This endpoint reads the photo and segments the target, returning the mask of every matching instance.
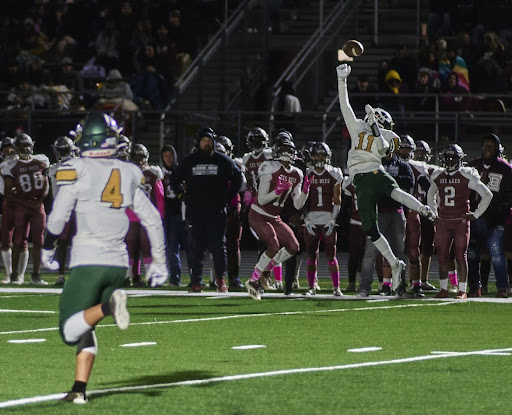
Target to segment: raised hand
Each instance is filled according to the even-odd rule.
[[[351,72],[351,67],[347,64],[342,64],[338,66],[337,66],[336,70],[338,79],[346,80],[346,79],[349,75]]]
[[[309,189],[313,181],[313,175],[310,177],[306,175],[305,177],[304,175],[304,180],[302,188],[302,192],[304,193],[308,193],[309,191]]]
[[[279,195],[283,193],[292,187],[292,183],[282,179],[279,177],[278,179],[278,183],[276,188],[275,191],[276,194]]]

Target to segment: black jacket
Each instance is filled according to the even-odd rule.
[[[187,209],[199,211],[212,212],[222,212],[226,207],[227,203],[231,201],[239,192],[241,188],[243,179],[241,171],[231,159],[225,155],[215,151],[211,156],[200,151],[196,151],[188,155],[184,159],[178,166],[171,177],[171,186],[175,193],[180,196],[184,194],[184,198]]]
[[[401,189],[409,193],[414,186],[415,181],[413,172],[410,164],[400,159],[394,154],[391,159],[383,158],[382,161],[383,166],[388,173],[394,178]],[[378,205],[380,212],[390,212],[397,211],[403,208],[403,206],[390,197],[386,197],[379,200]]]

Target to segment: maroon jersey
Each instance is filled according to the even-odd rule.
[[[343,190],[346,195],[351,197],[352,201],[350,221],[351,224],[362,225],[360,216],[357,205],[357,201],[356,190],[350,178],[346,177],[343,182],[342,187]]]
[[[432,176],[432,183],[436,186],[439,193],[437,198],[438,212],[438,216],[443,219],[460,219],[465,214],[469,212],[469,196],[474,185],[470,181],[479,180],[478,175],[474,169],[464,167],[451,174],[447,173],[444,169],[437,170]]]
[[[163,176],[162,172],[159,169],[157,170],[151,166],[142,171],[145,179],[145,183],[144,184],[143,189],[146,194],[150,199],[155,206],[157,206],[157,199],[155,193],[155,189],[157,181],[161,180]]]
[[[49,160],[44,154],[31,156],[28,160],[13,160],[7,163],[2,169],[2,175],[12,177],[17,198],[25,200],[42,200],[48,187],[48,178],[42,173],[49,168]]]
[[[308,170],[308,175],[312,175],[313,181],[310,187],[308,202],[308,212],[327,212],[332,213],[333,206],[334,186],[337,184],[342,182],[343,176],[340,169],[327,165],[321,173],[318,173],[313,169]]]
[[[419,178],[422,176],[429,178],[433,170],[433,167],[424,162],[414,160],[410,160],[409,163],[414,175],[415,183],[413,188],[411,194],[418,199],[421,203],[426,204],[426,198],[427,194],[425,190],[420,187],[419,182]]]
[[[257,182],[258,172],[259,168],[263,162],[269,160],[271,157],[271,149],[265,149],[264,150],[256,154],[254,152],[246,153],[243,157],[242,161],[245,166],[246,172],[247,188],[253,190],[257,189]]]
[[[275,199],[273,201],[263,205],[260,204],[257,197],[255,203],[252,208],[261,213],[266,213],[267,215],[276,216],[280,215],[287,199],[293,193],[300,194],[303,174],[300,170],[293,166],[291,166],[287,170],[279,161],[266,161],[260,166],[259,175],[270,175],[270,183],[267,192],[273,192],[277,187],[279,178],[292,183],[292,186],[286,191],[282,193]],[[262,191],[261,182],[259,185],[258,192]]]

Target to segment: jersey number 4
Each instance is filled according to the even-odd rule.
[[[111,208],[119,209],[122,205],[123,200],[123,196],[121,192],[121,177],[119,169],[113,169],[106,185],[102,193],[101,198],[101,202],[111,203]]]

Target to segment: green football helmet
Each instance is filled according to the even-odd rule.
[[[101,158],[110,157],[116,154],[119,135],[122,130],[113,118],[106,114],[102,113],[91,113],[83,120],[79,124],[76,129],[76,142],[81,152],[81,157],[90,157]]]

